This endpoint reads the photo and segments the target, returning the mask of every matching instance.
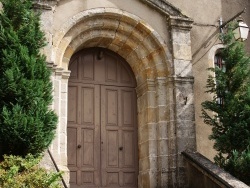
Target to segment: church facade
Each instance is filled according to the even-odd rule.
[[[117,0],[45,0],[34,3],[35,10],[41,11],[42,25],[47,37],[48,43],[43,52],[47,57],[48,65],[52,70],[52,79],[54,87],[54,100],[52,107],[59,116],[59,121],[55,139],[50,149],[60,170],[64,171],[64,178],[71,188],[78,187],[185,187],[185,167],[181,153],[183,151],[198,151],[212,160],[214,153],[212,146],[212,142],[207,139],[211,129],[203,124],[200,114],[200,103],[210,97],[204,94],[208,67],[213,66],[214,57],[217,50],[223,47],[218,39],[218,17],[223,16],[227,19],[234,15],[229,14],[225,9],[232,9],[235,14],[246,6],[250,7],[246,1],[228,2],[193,1],[187,2],[168,0],[129,0],[125,1]]]

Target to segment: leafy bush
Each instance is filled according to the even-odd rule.
[[[49,173],[44,169],[39,167],[38,162],[39,164],[40,158],[35,158],[31,155],[28,155],[24,158],[16,156],[11,156],[13,155],[8,156],[4,155],[4,161],[0,163],[0,187],[3,188],[60,188],[59,181],[58,181],[60,177],[60,173]]]
[[[51,73],[47,66],[44,55],[40,53],[41,49],[45,46],[45,39],[44,34],[40,28],[40,18],[39,14],[35,13],[32,8],[32,0],[0,0],[4,8],[0,13],[0,102],[0,144],[2,152],[0,156],[4,154],[25,156],[29,153],[34,155],[38,155],[44,151],[50,144],[54,137],[57,121],[57,116],[50,108],[52,100],[52,84],[50,78]]]
[[[248,149],[242,152],[240,152],[234,151],[232,157],[225,161],[223,167],[224,165],[224,169],[232,174],[232,175],[241,180],[247,184],[250,185],[250,150],[248,147]]]

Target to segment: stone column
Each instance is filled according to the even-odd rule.
[[[157,147],[158,151],[157,155],[158,155],[157,159],[158,169],[157,183],[157,187],[164,187],[168,185],[169,181],[169,169],[170,164],[169,163],[170,151],[170,147],[171,147],[169,143],[170,141],[169,132],[168,127],[169,129],[169,120],[168,122],[170,111],[169,113],[167,86],[166,78],[164,77],[160,77],[155,79],[156,85],[157,94],[156,99],[156,106],[157,116],[156,120],[157,128]]]
[[[63,68],[55,68],[54,71],[54,80],[53,84],[54,88],[54,93],[53,97],[54,101],[53,108],[58,117],[58,125],[56,130],[56,134],[51,147],[51,151],[55,160],[58,164],[61,164],[61,158],[60,153],[61,155],[60,148],[60,139],[61,121],[61,106],[62,108],[61,101],[61,84]]]
[[[190,32],[191,28],[192,20],[184,18],[174,17],[170,17],[169,20],[171,31],[171,38],[173,54],[173,74],[168,79],[169,97],[172,97],[169,101],[170,112],[169,126],[171,131],[169,132],[170,146],[170,156],[173,156],[169,159],[170,168],[169,170],[173,172],[171,177],[175,177],[169,185],[176,187],[185,187],[185,171],[182,157],[181,152],[187,150],[192,151],[196,151],[196,145],[194,117],[193,84],[192,66],[191,59],[192,61]]]
[[[64,71],[62,72],[61,89],[61,99],[60,120],[60,128],[59,132],[60,140],[60,149],[61,161],[61,165],[67,167],[67,121],[68,103],[68,80],[70,75],[70,71]]]
[[[70,73],[70,71],[65,71],[61,68],[57,68],[55,64],[53,63],[48,63],[48,67],[52,70],[51,80],[53,85],[53,102],[50,109],[54,110],[58,117],[58,123],[57,125],[55,137],[50,147],[49,148],[54,159],[60,171],[64,172],[63,175],[64,179],[66,183],[69,183],[69,171],[67,165],[67,120],[68,86],[68,81]],[[45,151],[44,154],[43,160],[41,161],[41,165],[46,168],[50,170],[56,171],[56,169],[47,151]]]
[[[59,161],[58,166],[60,170],[64,172],[63,176],[66,183],[69,183],[69,171],[67,165],[67,117],[68,108],[67,110],[68,102],[68,80],[70,75],[70,71],[60,71],[63,69],[59,69],[60,73],[59,72],[60,76],[58,75],[60,79],[60,82],[58,79],[60,86],[59,95],[55,95],[55,97],[59,96],[59,107],[60,107],[57,111],[59,112],[58,121],[57,136],[58,142],[55,144],[58,144],[57,147],[58,150],[53,152],[54,154],[54,152],[59,154],[58,163]]]
[[[54,65],[52,68],[53,72],[51,78],[53,85],[53,100],[52,109],[54,110],[58,117],[58,121],[55,138],[54,139],[50,147],[50,150],[53,157],[59,169],[60,170],[64,172],[63,176],[66,183],[70,182],[69,181],[69,171],[67,165],[67,114],[68,92],[68,80],[70,75],[70,71],[65,71],[61,68],[58,68]],[[47,168],[54,169],[54,166],[50,157],[46,154],[42,164],[45,164]]]
[[[138,127],[138,136],[139,158],[139,187],[147,188],[151,187],[155,187],[157,184],[157,134],[156,115],[155,110],[156,112],[155,103],[156,96],[155,87],[154,81],[150,80],[146,80],[144,83],[137,87],[137,92],[138,120],[139,118]]]
[[[48,62],[53,61],[52,47],[53,29],[53,21],[54,23],[53,17],[54,11],[56,6],[58,2],[57,0],[48,0],[50,1],[44,0],[34,0],[33,6],[34,10],[40,12],[41,14],[40,19],[41,17],[41,29],[44,31],[47,42],[46,46],[43,48],[42,53],[46,55],[46,59]]]

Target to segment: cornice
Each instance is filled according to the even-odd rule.
[[[193,22],[193,20],[188,18],[183,18],[175,16],[171,16],[167,19],[169,19],[169,23],[172,29],[174,28],[176,29],[187,30],[191,30]]]
[[[54,8],[60,0],[33,0],[33,8],[36,9],[49,10],[53,10],[53,6]]]
[[[181,10],[175,7],[171,4],[165,0],[140,0],[143,2],[153,7],[158,10],[164,14],[168,15],[169,16],[178,16],[184,18],[188,18],[187,16],[181,13]]]
[[[177,28],[185,30],[190,30],[192,27],[193,20],[187,16],[182,13],[180,9],[177,8],[170,3],[165,0],[139,0],[142,1],[144,3],[149,5],[155,9],[168,17],[171,28]]]

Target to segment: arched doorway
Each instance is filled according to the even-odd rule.
[[[71,75],[69,79],[68,102],[68,124],[67,128],[68,140],[68,167],[70,171],[70,188],[79,187],[137,187],[138,167],[138,152],[136,106],[136,94],[135,92],[136,82],[132,71],[124,59],[109,50],[101,48],[90,48],[79,52],[72,56],[69,66],[69,70],[71,70]]]

